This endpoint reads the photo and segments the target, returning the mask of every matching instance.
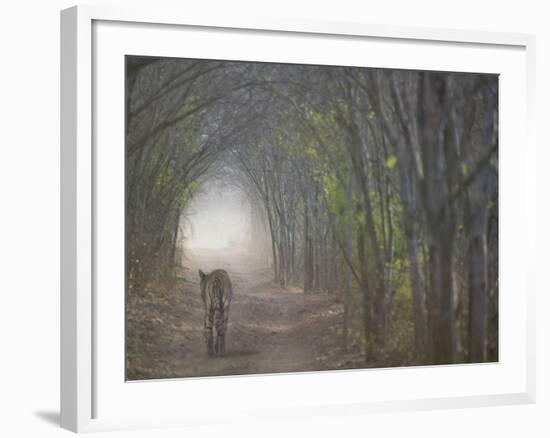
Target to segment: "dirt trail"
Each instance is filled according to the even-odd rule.
[[[129,324],[128,351],[128,379],[136,379],[245,374],[322,370],[342,368],[351,365],[350,358],[341,354],[342,330],[342,306],[333,295],[322,293],[305,293],[300,289],[282,289],[272,283],[270,271],[259,266],[249,259],[220,251],[202,250],[191,253],[186,261],[185,281],[181,280],[179,287],[181,291],[159,304],[138,303],[141,322],[137,320]],[[220,358],[211,358],[206,355],[203,334],[203,310],[200,296],[197,271],[199,267],[206,272],[216,268],[226,269],[231,277],[234,293],[230,311],[226,345],[227,355]],[[149,313],[151,317],[144,325],[142,317]]]

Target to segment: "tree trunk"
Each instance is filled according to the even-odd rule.
[[[313,284],[313,276],[312,270],[313,266],[312,257],[313,257],[311,249],[312,250],[310,234],[309,207],[309,203],[305,194],[304,197],[305,208],[304,213],[304,292],[308,292],[312,290]]]
[[[417,357],[423,358],[426,352],[427,338],[427,332],[426,309],[425,297],[420,274],[418,258],[418,246],[416,237],[413,230],[409,229],[409,227],[405,227],[409,260],[409,271],[411,286],[413,294],[414,317],[415,327],[415,348]]]
[[[367,360],[371,360],[372,352],[372,344],[371,340],[372,322],[369,281],[367,272],[365,242],[363,232],[359,232],[357,242],[359,264],[360,264],[361,287],[363,292],[363,323],[364,337],[366,345],[365,355]]]
[[[346,237],[345,250],[347,259],[352,261],[353,253],[353,175],[350,171],[348,182],[347,199]],[[347,350],[349,343],[349,335],[351,318],[352,296],[352,274],[351,269],[347,269],[345,278],[344,307],[344,345]]]
[[[487,320],[487,311],[488,307],[487,298],[487,276],[486,253],[486,242],[485,233],[476,233],[471,237],[468,250],[469,280],[469,362],[475,363],[484,362],[486,358]]]

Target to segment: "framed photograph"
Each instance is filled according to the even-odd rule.
[[[535,402],[533,266],[518,254],[533,252],[536,231],[534,215],[528,214],[535,204],[534,145],[532,129],[534,93],[534,36],[526,35],[285,19],[204,16],[81,6],[61,11],[62,156],[61,425],[75,432],[217,423],[250,418],[267,419],[525,403]]]

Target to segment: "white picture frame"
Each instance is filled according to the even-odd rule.
[[[525,261],[516,261],[513,274],[506,270],[506,262],[518,249],[533,250],[536,232],[535,215],[528,215],[525,209],[506,209],[507,199],[524,199],[531,209],[535,204],[535,147],[533,135],[535,38],[531,35],[378,25],[362,23],[318,22],[295,18],[194,16],[181,11],[135,10],[105,7],[79,6],[62,11],[61,16],[61,427],[77,432],[199,424],[212,422],[211,410],[217,411],[217,421],[233,421],[252,417],[263,419],[304,417],[314,415],[360,415],[364,413],[528,403],[535,401],[535,344],[534,269]],[[124,316],[120,312],[120,296],[108,316],[104,310],[108,300],[97,300],[98,289],[109,279],[101,268],[106,250],[114,258],[108,262],[120,268],[121,252],[105,247],[112,244],[100,236],[121,234],[118,226],[103,232],[101,202],[117,204],[102,188],[102,184],[119,185],[122,143],[113,148],[114,155],[97,154],[97,142],[104,139],[101,126],[104,106],[101,89],[112,90],[124,81],[117,75],[108,85],[98,84],[110,71],[106,62],[122,53],[170,55],[171,39],[179,29],[200,33],[206,39],[194,49],[204,50],[206,58],[222,52],[224,47],[209,47],[207,42],[225,32],[233,32],[235,41],[249,41],[226,54],[227,59],[284,60],[266,49],[266,38],[258,48],[253,42],[264,37],[274,41],[292,39],[318,45],[333,41],[345,50],[346,45],[383,43],[397,47],[403,57],[395,63],[377,57],[376,66],[389,65],[414,68],[420,60],[406,57],[404,47],[417,48],[420,54],[438,50],[442,58],[430,61],[432,67],[448,62],[444,68],[468,71],[476,67],[512,78],[506,84],[504,105],[518,107],[502,115],[500,166],[503,232],[507,239],[501,238],[501,273],[516,292],[508,295],[502,282],[501,324],[503,355],[499,364],[464,365],[394,370],[369,370],[286,374],[282,376],[228,377],[133,383],[120,381],[120,329]],[[199,393],[218,389],[240,396],[233,399],[231,412],[224,411],[220,405],[208,405]],[[341,56],[328,44],[329,50],[312,51],[305,63]],[[117,139],[117,123],[121,123],[120,112],[116,107],[110,115],[112,139]],[[187,402],[169,409],[170,404],[181,392],[182,385],[186,385]],[[419,384],[434,379],[433,387],[425,394],[414,388],[413,381]],[[514,227],[522,222],[527,231],[522,239],[513,237]],[[367,394],[345,391],[368,384],[372,390]],[[128,49],[127,42],[116,32],[131,32],[132,49]],[[465,52],[459,56],[444,55],[449,46]],[[297,391],[292,404],[284,400],[290,387]],[[505,145],[519,142],[522,147],[508,153]],[[302,60],[299,49],[286,60]],[[375,382],[394,381],[395,391],[383,382],[376,387]],[[456,380],[454,389],[438,383]],[[112,364],[101,351],[114,353]],[[103,334],[114,326],[112,340]],[[468,59],[468,50],[480,52]],[[146,404],[145,400],[155,400],[155,406]],[[516,182],[514,188],[506,182],[512,179]],[[147,27],[147,38],[139,38]],[[514,126],[504,125],[507,120],[513,121]],[[118,389],[111,388],[114,378]]]

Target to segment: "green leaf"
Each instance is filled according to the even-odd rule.
[[[397,157],[394,155],[392,155],[388,157],[386,161],[386,164],[389,169],[393,169],[397,163]]]

